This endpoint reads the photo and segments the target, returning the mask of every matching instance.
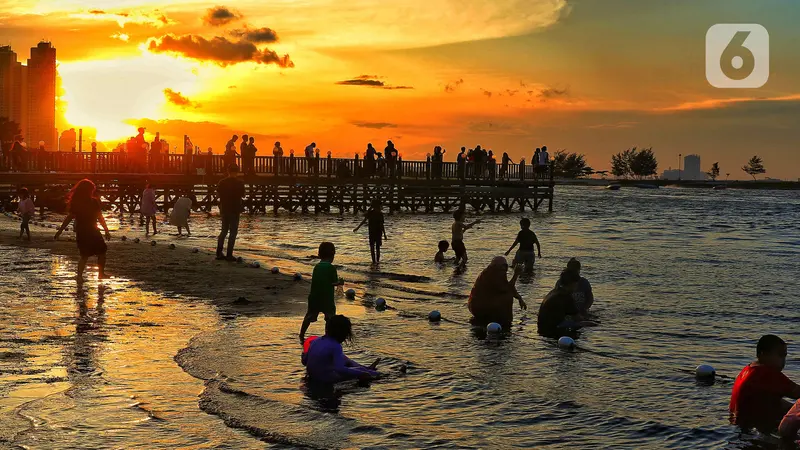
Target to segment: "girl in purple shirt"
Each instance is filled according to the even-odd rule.
[[[336,315],[326,321],[326,332],[324,336],[314,339],[309,346],[308,351],[302,354],[302,363],[306,366],[308,376],[312,381],[330,384],[351,380],[371,380],[376,378],[380,375],[375,369],[380,360],[376,360],[371,366],[365,367],[353,361],[344,355],[342,345],[346,341],[352,341],[352,325],[350,319],[343,315]]]

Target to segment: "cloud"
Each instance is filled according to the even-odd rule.
[[[358,86],[375,87],[388,90],[396,90],[415,89],[411,86],[403,86],[405,85],[398,86],[386,85],[382,80],[381,82],[377,75],[361,75],[350,79],[336,82],[335,84],[349,86]]]
[[[350,123],[356,127],[365,128],[376,129],[393,128],[397,128],[398,126],[397,124],[384,122],[370,122],[358,121],[354,121]]]
[[[448,93],[452,93],[456,91],[464,82],[464,80],[460,78],[460,79],[453,81],[447,83],[444,88],[444,91]]]
[[[185,108],[199,108],[200,104],[192,101],[187,97],[182,95],[180,92],[177,92],[169,88],[165,88],[163,92],[168,102],[180,107]]]
[[[274,64],[283,68],[291,68],[295,65],[290,59],[289,55],[280,56],[275,52],[268,49],[260,50],[252,42],[242,41],[231,41],[223,37],[216,37],[208,39],[201,36],[191,35],[176,36],[169,34],[157,39],[151,39],[148,44],[148,50],[157,53],[170,53],[201,61],[209,61],[224,66],[247,62],[254,62],[258,64]]]
[[[634,121],[620,121],[622,122],[602,124],[592,125],[587,126],[587,128],[594,129],[617,129],[632,128],[640,122]]]
[[[569,96],[569,92],[568,88],[561,89],[553,88],[546,88],[539,91],[538,96],[541,101],[547,101],[556,98],[562,97]]]
[[[124,42],[128,42],[130,38],[128,34],[118,32],[113,34],[110,37],[113,39],[117,39]]]
[[[487,96],[487,98],[491,98],[493,94],[491,91],[488,91],[484,89],[481,89],[483,95]]]
[[[676,105],[656,109],[655,112],[674,112],[698,110],[703,110],[728,108],[744,104],[752,103],[775,102],[792,102],[800,100],[800,94],[794,94],[792,95],[766,98],[762,97],[748,97],[717,99],[709,99],[690,102],[686,102]]]
[[[505,91],[508,95],[512,97],[519,92],[517,91],[519,90],[514,90],[506,89],[506,91]]]
[[[116,12],[110,12],[95,9],[82,13],[73,13],[68,16],[74,19],[104,21],[110,21],[117,22],[120,28],[124,28],[127,24],[133,24],[149,26],[159,28],[176,23],[170,19],[166,15],[157,10],[152,11]]]
[[[234,30],[230,32],[231,35],[250,42],[257,43],[272,43],[277,42],[279,38],[276,32],[270,28],[264,27],[256,29],[250,29],[246,27],[243,29]]]
[[[216,6],[207,10],[206,14],[202,19],[205,24],[216,27],[223,26],[242,18],[242,15],[237,11],[228,8],[224,6]]]

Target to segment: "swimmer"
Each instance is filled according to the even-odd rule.
[[[571,258],[566,265],[566,269],[576,272],[580,277],[579,283],[572,295],[577,307],[582,315],[587,315],[589,310],[593,304],[594,300],[592,287],[589,281],[580,275],[581,269],[581,263],[575,258]],[[558,282],[557,281],[555,288],[559,287]]]
[[[557,287],[550,292],[543,300],[540,306],[538,317],[538,331],[540,335],[553,338],[559,338],[569,331],[588,326],[596,326],[596,322],[584,320],[572,297],[573,292],[578,288],[580,276],[575,272],[570,270],[564,270],[561,274]]]
[[[787,357],[787,344],[777,336],[765,335],[759,339],[756,350],[757,360],[747,365],[736,378],[732,392],[729,408],[732,423],[744,429],[754,428],[769,434],[776,429],[784,416],[789,412],[791,405],[783,397],[800,398],[800,386],[792,381],[782,373]],[[791,417],[784,426],[784,432],[789,434],[793,428]]]
[[[309,348],[303,355],[302,362],[306,367],[308,377],[313,381],[328,384],[332,384],[349,380],[367,381],[377,379],[380,375],[376,368],[381,359],[377,359],[369,367],[363,366],[348,358],[343,352],[342,343],[352,341],[352,323],[348,317],[341,315],[335,315],[326,322],[325,335],[310,342]]]
[[[435,263],[441,263],[445,262],[445,254],[449,248],[449,243],[445,240],[441,240],[438,245],[439,250],[436,254],[434,260]]]

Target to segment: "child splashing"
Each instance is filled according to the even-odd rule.
[[[302,363],[306,366],[309,379],[315,382],[326,384],[333,384],[344,381],[351,380],[369,381],[377,378],[381,375],[375,370],[381,359],[375,361],[368,367],[363,366],[348,358],[343,352],[342,343],[347,342],[352,342],[352,324],[349,318],[343,315],[335,315],[327,320],[325,328],[325,335],[311,341],[307,351],[302,354]]]

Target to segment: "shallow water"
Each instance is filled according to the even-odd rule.
[[[677,189],[608,191],[590,188],[558,187],[555,213],[527,213],[544,247],[534,275],[523,278],[519,289],[532,311],[517,314],[513,328],[502,340],[490,341],[465,324],[469,317],[465,304],[472,282],[492,256],[504,252],[515,238],[520,215],[484,215],[484,223],[465,235],[471,262],[464,272],[431,263],[439,239],[449,239],[449,215],[387,215],[387,240],[380,267],[370,267],[365,233],[353,234],[360,217],[342,216],[286,215],[243,218],[238,246],[245,257],[279,265],[283,270],[310,273],[317,245],[325,239],[335,242],[340,273],[359,293],[357,301],[339,300],[339,310],[355,319],[357,340],[349,355],[365,363],[380,356],[390,377],[365,388],[346,385],[335,399],[316,399],[304,388],[296,335],[301,317],[244,316],[224,319],[201,301],[163,297],[120,286],[104,302],[119,302],[118,309],[106,306],[96,332],[78,333],[75,292],[69,291],[62,259],[27,253],[23,258],[62,269],[16,270],[16,282],[4,283],[3,298],[24,295],[32,304],[42,296],[64,297],[51,308],[17,312],[10,304],[0,305],[3,323],[26,331],[35,316],[39,327],[64,331],[67,341],[47,340],[33,367],[64,367],[64,386],[90,393],[76,411],[98,415],[98,423],[84,438],[102,447],[110,432],[101,425],[113,417],[117,445],[142,443],[142,433],[156,433],[181,445],[211,446],[235,438],[233,447],[265,445],[256,438],[280,447],[351,448],[746,448],[772,448],[771,443],[738,434],[728,423],[727,406],[731,385],[725,378],[710,386],[697,383],[689,373],[698,363],[712,364],[722,376],[733,377],[754,355],[754,343],[762,333],[778,333],[791,344],[786,374],[799,379],[797,313],[793,300],[799,286],[796,262],[800,253],[800,200],[796,192],[721,191]],[[598,298],[593,309],[602,326],[583,332],[578,342],[583,351],[567,354],[536,334],[536,309],[568,258],[578,256]],[[69,377],[69,366],[112,366],[108,351],[92,352],[84,349],[124,347],[150,356],[127,374],[115,375],[113,382],[83,388],[82,379]],[[128,294],[171,305],[172,313],[157,315],[180,335],[164,338],[160,327],[127,327],[120,332],[109,325],[122,313],[140,314],[121,300]],[[162,421],[115,405],[115,395],[142,395],[159,399],[162,410],[183,411]],[[194,236],[182,242],[210,249],[216,218],[192,216]],[[161,380],[128,379],[147,371],[181,374]],[[140,228],[125,217],[116,234],[139,236]],[[394,309],[379,313],[371,305],[374,297],[384,297]],[[431,325],[424,317],[435,308],[449,321]],[[3,249],[9,265],[30,250]],[[68,432],[52,434],[52,443],[66,446],[72,442]],[[37,278],[33,292],[20,294],[21,279]],[[143,419],[148,429],[125,419],[119,410]],[[206,385],[181,373],[171,358],[189,373],[210,382]],[[155,339],[159,352],[143,350]],[[409,362],[408,374],[400,375],[399,365]],[[57,414],[69,424],[70,409]],[[78,334],[89,336],[75,350]],[[32,353],[36,344],[18,344]],[[34,429],[29,436],[51,435]],[[223,421],[249,434],[222,426]],[[14,407],[2,399],[0,409]],[[323,331],[320,322],[310,332]]]

